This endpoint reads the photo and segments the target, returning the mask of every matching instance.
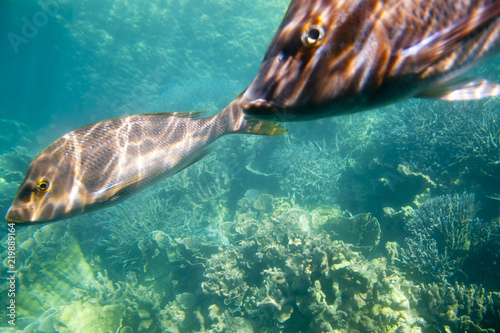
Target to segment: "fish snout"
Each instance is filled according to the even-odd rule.
[[[67,215],[64,211],[64,206],[58,206],[53,203],[49,203],[45,202],[43,204],[37,203],[33,203],[32,201],[26,202],[22,202],[16,198],[11,206],[7,212],[5,217],[6,221],[10,222],[21,223],[29,223],[46,222],[56,220],[61,218],[61,216]]]
[[[27,208],[15,208],[11,206],[7,212],[5,219],[8,222],[20,223],[31,222],[32,215]]]

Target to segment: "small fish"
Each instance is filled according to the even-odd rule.
[[[292,0],[287,12],[265,55],[259,71],[254,80],[244,93],[240,101],[245,113],[262,119],[288,121],[308,120],[352,113],[384,106],[413,97],[430,98],[448,100],[466,100],[500,95],[500,86],[485,80],[477,80],[463,76],[466,71],[500,51],[500,0]]]
[[[217,139],[226,134],[237,133],[272,135],[284,133],[286,130],[278,124],[248,118],[243,113],[236,99],[220,113],[212,117],[200,118],[201,112],[183,113],[155,113],[136,115],[104,121],[82,127],[65,135],[43,150],[32,162],[12,204],[6,215],[6,220],[10,222],[37,222],[58,220],[107,207],[117,203],[134,194],[162,178],[172,175],[201,159],[208,152],[207,147]]]

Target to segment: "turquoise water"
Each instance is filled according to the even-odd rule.
[[[68,220],[15,228],[15,267],[9,269],[7,225],[1,225],[3,258],[0,328],[6,332],[476,332],[481,329],[500,330],[500,189],[500,150],[499,99],[454,103],[413,100],[379,110],[313,122],[286,124],[289,133],[274,137],[234,135],[219,139],[214,152],[187,169],[112,208]],[[159,111],[221,110],[253,80],[265,50],[287,7],[288,0],[167,1],[4,1],[0,2],[0,126],[0,207],[5,215],[32,158],[57,138],[83,125],[119,116]],[[500,82],[500,65],[498,57],[477,68],[479,74]],[[6,308],[14,299],[15,311]],[[14,283],[8,279],[15,268]]]

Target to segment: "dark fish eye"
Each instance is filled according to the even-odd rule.
[[[314,46],[321,42],[324,37],[325,33],[325,29],[321,26],[316,24],[306,26],[303,32],[301,38],[304,45],[309,47]]]
[[[35,188],[37,192],[46,192],[50,189],[50,185],[48,181],[43,179],[39,180],[38,180],[36,184],[36,188]]]

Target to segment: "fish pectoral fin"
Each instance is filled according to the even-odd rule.
[[[287,129],[275,122],[256,119],[246,117],[245,120],[246,121],[245,126],[243,126],[236,132],[239,133],[251,134],[260,135],[276,135],[286,133]]]
[[[500,1],[496,1],[478,8],[470,13],[467,17],[453,24],[441,31],[439,31],[415,44],[401,51],[399,55],[400,63],[398,67],[402,67],[402,72],[406,71],[414,73],[424,70],[431,64],[435,63],[447,56],[463,44],[464,39],[473,38],[474,34],[485,24],[494,19],[500,14]]]
[[[214,150],[215,149],[213,144],[210,146],[205,148],[198,152],[194,158],[181,168],[178,172],[179,172],[192,165],[203,159],[206,156],[213,152]]]
[[[500,85],[486,80],[474,80],[470,81],[449,82],[435,86],[434,86],[416,96],[420,98],[445,100],[449,101],[472,100],[488,97],[500,96]]]

